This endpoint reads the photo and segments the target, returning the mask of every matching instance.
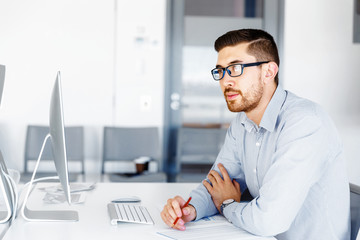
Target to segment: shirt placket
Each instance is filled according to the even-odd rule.
[[[253,171],[253,177],[254,181],[257,191],[260,189],[259,180],[259,162],[260,152],[262,144],[263,134],[261,130],[262,129],[255,129],[255,139],[254,137],[255,143],[254,141],[255,149],[255,154],[254,154],[256,159]]]

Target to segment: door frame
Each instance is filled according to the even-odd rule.
[[[175,181],[176,169],[176,158],[177,130],[182,124],[181,108],[182,84],[182,50],[184,43],[184,18],[185,0],[167,0],[166,15],[166,46],[165,67],[164,112],[163,145],[163,169],[168,175],[168,181],[171,182]],[[263,5],[263,29],[271,34],[277,43],[280,57],[282,60],[283,52],[284,11],[285,9],[285,0],[264,0]],[[281,76],[282,69],[279,73]],[[179,95],[173,95],[174,93]]]

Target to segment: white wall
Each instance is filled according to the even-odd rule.
[[[112,1],[90,0],[59,0],[55,1],[39,0],[35,1],[17,0],[1,0],[0,5],[0,63],[7,67],[2,105],[0,109],[0,148],[9,167],[22,170],[26,129],[27,124],[48,124],[48,119],[50,95],[57,71],[61,69],[65,125],[85,125],[85,156],[92,171],[100,171],[93,168],[100,165],[101,155],[102,127],[106,125],[142,125],[161,126],[163,117],[163,77],[165,22],[165,0],[148,1],[144,0],[132,1],[118,0]],[[134,58],[134,33],[135,20],[145,30],[145,34],[155,41],[150,47],[145,47],[147,52],[143,55],[139,51]],[[156,63],[158,75],[150,71],[139,73],[144,65],[153,67]],[[147,101],[151,100],[151,105],[145,109],[141,108],[140,101],[141,96]],[[140,67],[133,67],[139,54],[143,60]],[[146,7],[139,9],[139,4]],[[134,75],[143,77],[146,81]],[[147,64],[153,59],[154,63]],[[117,3],[118,9],[114,9]]]
[[[118,1],[117,42],[117,82],[116,86],[117,90],[117,96],[116,123],[121,125],[140,126],[163,126],[164,95],[165,33],[166,11],[166,0],[129,0],[127,1]]]
[[[85,153],[93,167],[99,165],[101,156],[102,126],[110,124],[132,126],[163,126],[163,112],[165,24],[165,0],[117,0],[117,10],[114,1],[88,0],[59,0],[55,1],[39,0],[1,0],[0,5],[0,63],[7,66],[4,93],[0,110],[0,148],[9,167],[22,170],[26,127],[29,124],[48,124],[48,114],[51,89],[57,71],[61,70],[62,78],[65,119],[65,125],[85,125]],[[284,54],[281,65],[284,74],[280,78],[285,88],[319,103],[327,110],[334,119],[343,138],[348,162],[351,181],[360,184],[360,95],[358,91],[360,87],[360,45],[352,43],[352,24],[353,1],[321,0],[287,0],[285,5]]]
[[[314,1],[310,0],[286,0],[285,4],[284,55],[281,64],[283,75],[279,77],[285,88],[301,96],[308,98],[321,104],[333,118],[343,139],[345,152],[347,158],[350,181],[354,183],[360,184],[360,91],[360,44],[353,44],[353,1],[323,0]]]

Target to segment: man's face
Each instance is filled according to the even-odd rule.
[[[241,76],[235,77],[230,77],[226,71],[224,78],[219,81],[227,103],[229,110],[233,112],[239,112],[243,111],[246,113],[251,111],[258,106],[263,94],[264,88],[261,82],[261,67],[254,66],[244,68]],[[246,52],[248,43],[244,43],[234,46],[228,46],[219,51],[218,56],[217,67],[226,67],[232,64],[239,63],[250,63],[257,62],[256,58],[250,55]]]

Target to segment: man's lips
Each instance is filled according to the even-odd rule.
[[[238,93],[226,93],[226,99],[229,100],[234,100],[236,98],[241,94]]]

